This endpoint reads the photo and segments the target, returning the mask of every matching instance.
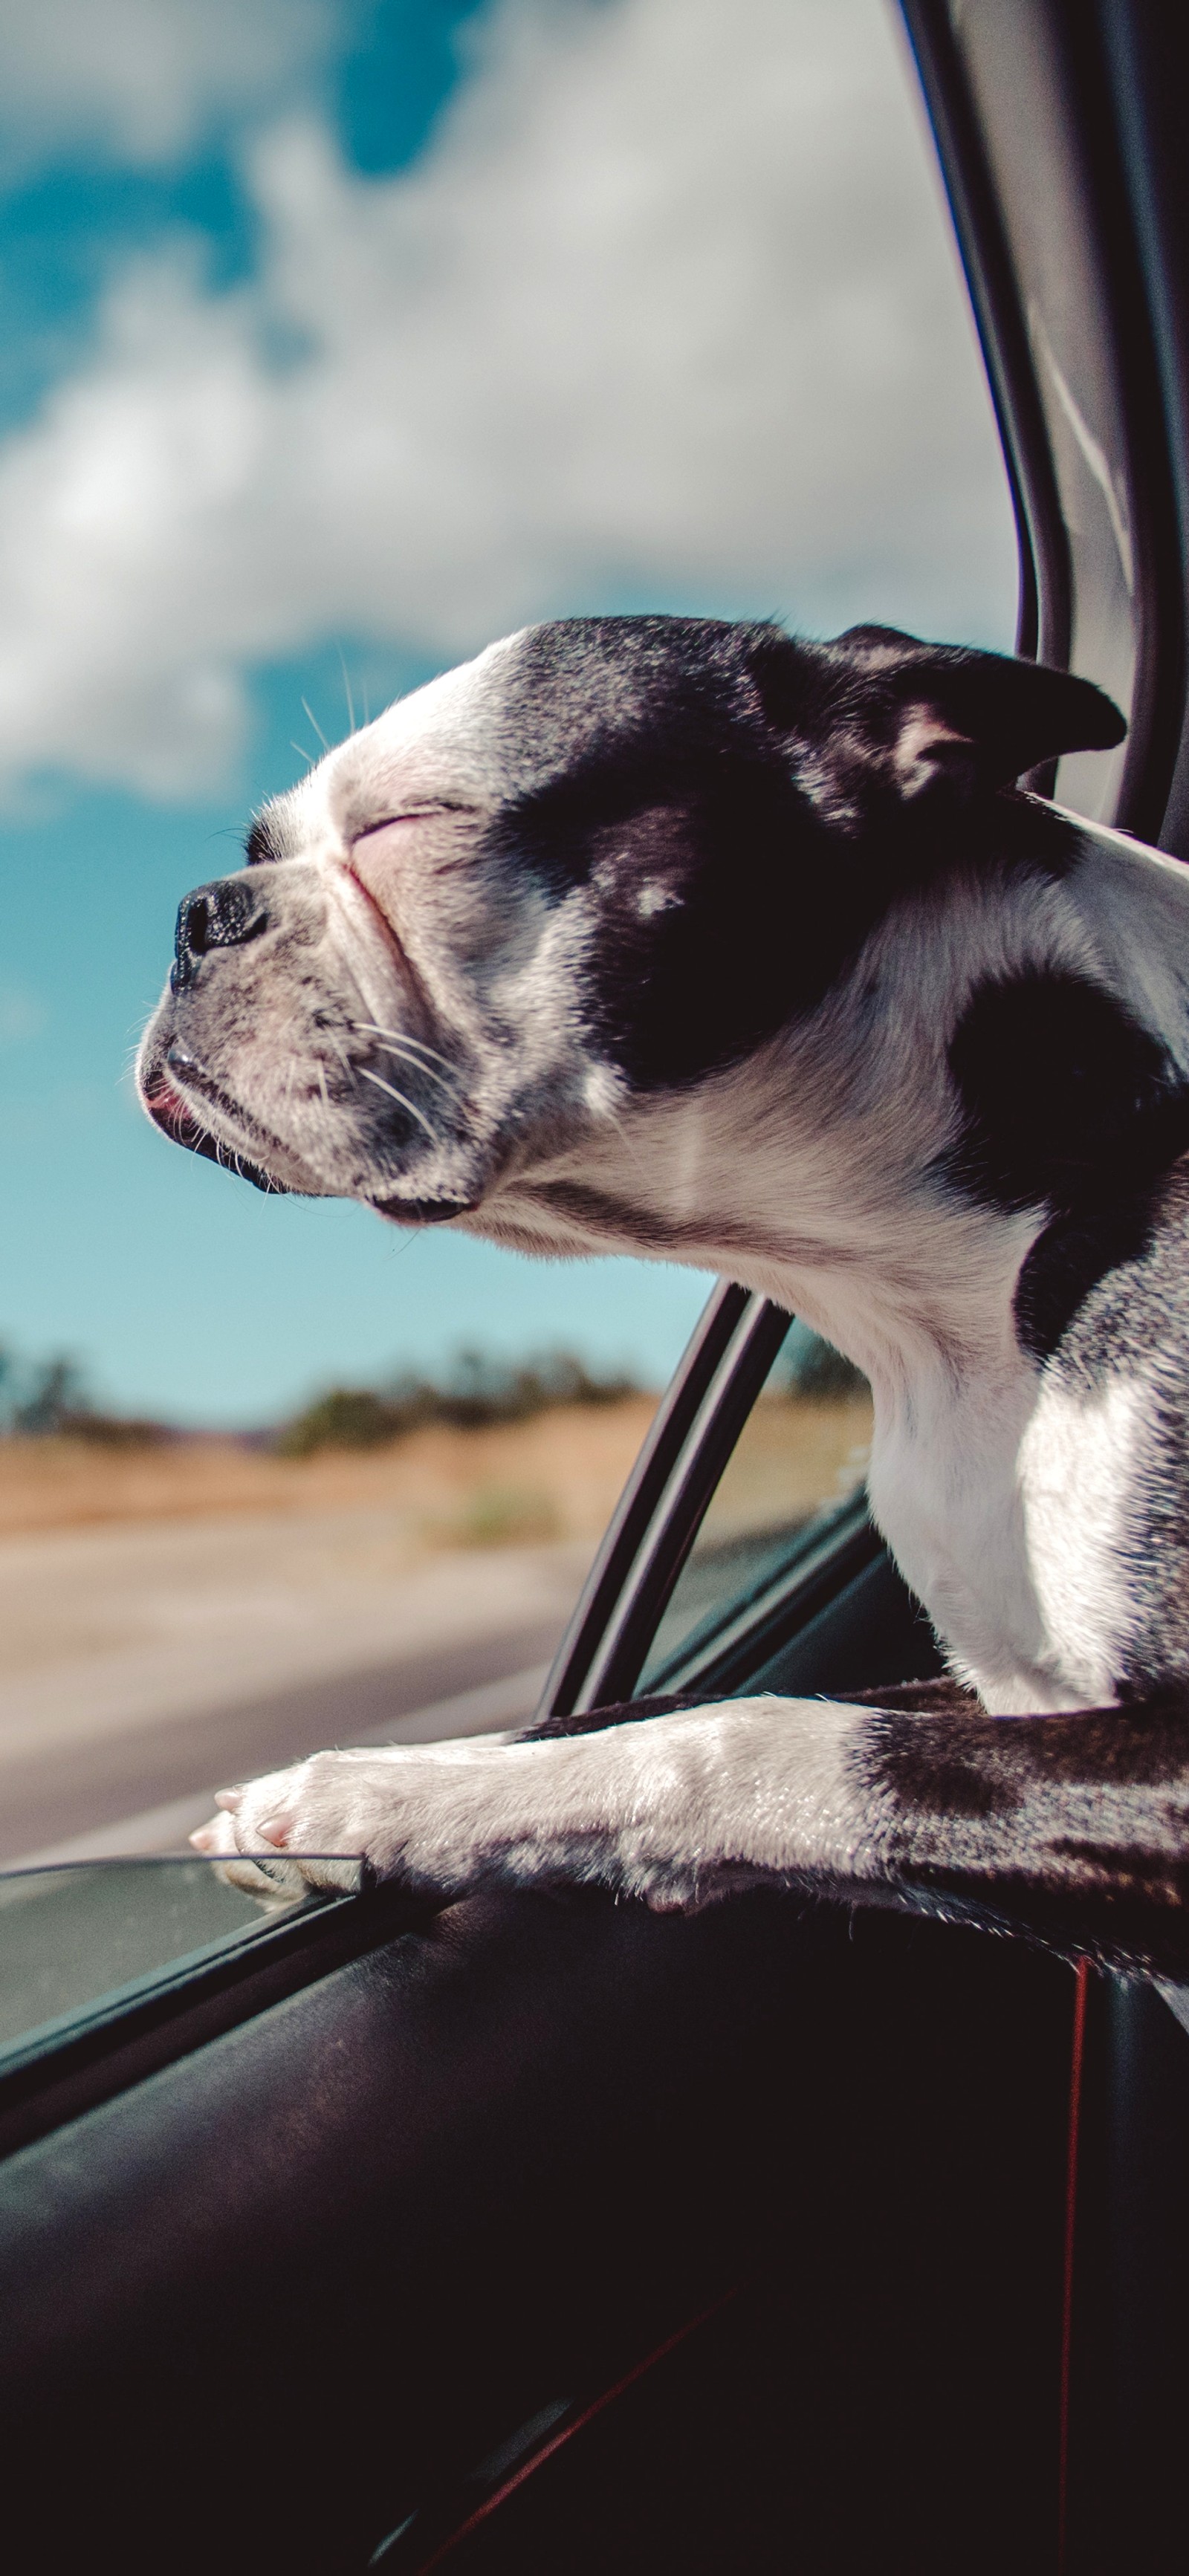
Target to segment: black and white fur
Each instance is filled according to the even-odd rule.
[[[945,1646],[955,1686],[881,1694],[881,1707],[763,1698],[626,1719],[574,1736],[328,1753],[225,1796],[196,1844],[233,1862],[283,1849],[357,1854],[418,1890],[579,1879],[686,1907],[756,1880],[964,1913],[1176,1976],[1189,1955],[1189,871],[1011,787],[1018,774],[1065,749],[1113,745],[1123,722],[1098,691],[1071,676],[868,628],[813,646],[770,627],[643,617],[570,621],[523,631],[391,708],[256,820],[244,869],[182,903],[174,975],[141,1049],[142,1096],[164,1132],[272,1189],[357,1197],[399,1223],[443,1222],[543,1256],[625,1251],[726,1273],[793,1309],[859,1363],[874,1389],[871,1510]]]

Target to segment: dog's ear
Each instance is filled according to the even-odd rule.
[[[856,627],[824,647],[805,647],[773,630],[755,643],[749,661],[765,717],[776,730],[800,739],[848,804],[869,805],[873,791],[909,804],[960,804],[1006,785],[1041,762],[1067,751],[1114,747],[1126,733],[1125,721],[1111,700],[1093,684],[1070,674],[1007,656],[952,646],[924,644],[894,629]]]

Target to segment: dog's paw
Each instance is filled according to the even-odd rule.
[[[309,1899],[314,1882],[298,1862],[280,1854],[254,1856],[240,1852],[229,1829],[224,1831],[225,1820],[221,1817],[189,1838],[195,1849],[214,1862],[216,1878],[256,1899],[266,1913],[281,1913]]]
[[[218,1815],[188,1838],[195,1850],[219,1863],[219,1877],[277,1909],[301,1900],[313,1890],[355,1892],[360,1885],[362,1845],[351,1843],[351,1826],[333,1798],[312,1796],[313,1782],[305,1777],[343,1758],[329,1754],[244,1786],[217,1792]]]
[[[458,1772],[465,1774],[470,1747],[456,1746],[454,1764],[419,1748],[323,1752],[288,1770],[218,1793],[219,1815],[189,1838],[195,1849],[218,1860],[229,1881],[263,1897],[268,1889],[300,1894],[310,1889],[358,1889],[362,1863],[371,1878],[394,1880],[419,1893],[460,1893],[471,1884],[483,1841],[472,1815],[460,1820],[457,1811]]]

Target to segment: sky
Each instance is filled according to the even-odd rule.
[[[174,911],[186,888],[236,866],[249,813],[366,712],[532,618],[619,609],[776,616],[812,635],[874,617],[934,636],[1011,647],[1017,574],[1007,489],[938,180],[897,21],[883,0],[37,0],[0,0],[0,1334],[30,1356],[68,1349],[106,1405],[202,1424],[275,1420],[319,1386],[443,1366],[463,1343],[510,1357],[559,1344],[661,1383],[694,1323],[709,1283],[689,1271],[625,1262],[534,1265],[440,1229],[403,1236],[355,1206],[268,1198],[159,1139],[135,1107],[129,1062],[168,965]]]

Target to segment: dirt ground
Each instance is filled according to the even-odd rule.
[[[598,1538],[607,1521],[653,1417],[655,1398],[639,1394],[605,1407],[561,1406],[525,1422],[468,1430],[429,1426],[375,1451],[326,1451],[291,1461],[229,1440],[204,1437],[124,1449],[64,1438],[0,1438],[0,1541],[109,1523],[150,1524],[236,1515],[317,1517],[361,1510],[383,1511],[412,1552]],[[869,1405],[854,1398],[819,1402],[760,1402],[715,1498],[706,1535],[813,1510],[851,1475],[871,1433]]]
[[[643,1395],[604,1407],[558,1407],[526,1422],[471,1431],[427,1427],[382,1450],[282,1460],[226,1440],[180,1440],[125,1451],[71,1440],[0,1440],[0,1851],[25,1855],[197,1794],[195,1813],[151,1828],[169,1848],[209,1807],[209,1783],[270,1768],[325,1743],[389,1733],[389,1704],[400,1713],[512,1674],[525,1705],[464,1715],[456,1724],[504,1723],[526,1714],[655,1410]],[[704,1528],[706,1542],[795,1525],[860,1476],[870,1417],[865,1403],[761,1401],[749,1421]]]
[[[656,1399],[641,1394],[604,1407],[557,1407],[528,1421],[470,1431],[432,1426],[376,1451],[320,1452],[306,1459],[284,1460],[227,1439],[184,1439],[124,1450],[72,1439],[0,1439],[0,1538],[112,1522],[154,1522],[243,1513],[317,1515],[371,1507],[407,1519],[410,1542],[449,1547],[597,1536],[606,1522],[653,1415]]]
[[[865,1471],[871,1435],[870,1398],[862,1394],[838,1400],[760,1400],[749,1417],[703,1522],[698,1545],[714,1544],[768,1528],[778,1529],[842,1499],[860,1481]]]

